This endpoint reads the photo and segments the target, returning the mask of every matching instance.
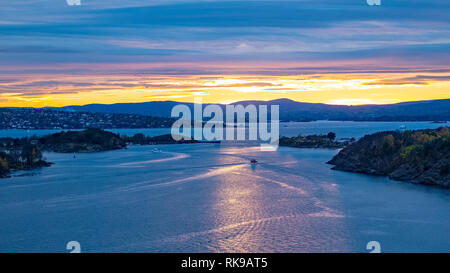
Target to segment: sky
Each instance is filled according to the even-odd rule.
[[[284,98],[305,102],[354,105],[363,104],[384,104],[412,101],[450,98],[450,0],[382,0],[380,6],[369,6],[365,0],[318,0],[276,1],[158,0],[81,0],[81,6],[69,6],[65,0],[0,0],[0,106],[33,107],[172,100],[191,103],[197,97],[208,103],[228,103],[245,100],[268,100]]]

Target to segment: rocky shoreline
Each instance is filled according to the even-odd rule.
[[[394,180],[450,188],[450,134],[449,127],[442,127],[434,130],[400,131],[381,132],[365,136],[359,140],[335,141],[335,134],[331,132],[326,135],[317,135],[290,137],[280,137],[280,146],[300,148],[313,148],[342,149],[328,163],[334,165],[333,169],[351,172],[383,176],[387,176]],[[186,144],[203,142],[192,140],[175,141],[170,134],[152,137],[139,134],[130,137],[125,135],[121,136],[117,134],[99,129],[90,128],[83,131],[70,131],[57,133],[39,138],[35,137],[18,139],[6,138],[0,139],[0,178],[8,177],[12,171],[21,170],[28,170],[50,166],[42,157],[41,151],[48,151],[60,153],[89,153],[123,149],[130,145]]]
[[[38,169],[46,167],[49,167],[55,163],[48,162],[43,160],[41,160],[29,166],[18,167],[14,168],[10,168],[4,171],[0,172],[0,178],[10,178],[12,173],[16,171],[26,171]]]
[[[5,178],[10,177],[11,172],[22,170],[30,170],[45,167],[52,165],[53,164],[44,160],[42,155],[41,150],[35,143],[30,140],[25,138],[26,139],[0,139],[0,178]]]
[[[442,127],[435,130],[425,130],[398,132],[381,132],[366,136],[354,143],[344,148],[327,163],[335,165],[332,169],[374,175],[387,176],[394,180],[418,184],[431,185],[450,188],[450,133],[448,127]]]

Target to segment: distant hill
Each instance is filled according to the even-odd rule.
[[[425,101],[409,102],[386,105],[368,105],[354,106],[332,105],[317,103],[308,103],[298,102],[287,99],[280,99],[269,101],[245,101],[233,103],[245,105],[251,104],[260,105],[280,105],[280,119],[283,121],[301,121],[324,120],[343,120],[366,121],[446,121],[450,120],[450,99]],[[156,102],[132,103],[123,103],[107,105],[103,104],[93,104],[82,106],[69,106],[58,109],[73,112],[122,113],[152,116],[169,117],[172,108],[176,105],[181,103],[172,101],[158,101]],[[182,103],[187,105],[193,109],[193,103]]]
[[[140,115],[153,116],[166,117],[170,117],[171,110],[175,105],[180,104],[179,102],[169,101],[159,101],[157,102],[131,103],[120,103],[108,105],[109,104],[92,104],[81,106],[70,106],[59,108],[50,108],[52,109],[56,109],[73,112],[83,112],[106,113],[135,114]],[[193,103],[188,105],[193,106]]]

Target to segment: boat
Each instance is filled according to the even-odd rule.
[[[258,162],[258,161],[254,159],[253,158],[250,162],[253,164],[259,163]]]

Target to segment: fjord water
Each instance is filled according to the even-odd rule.
[[[158,146],[132,146],[125,150],[91,154],[64,154],[46,153],[47,160],[56,163],[51,167],[29,172],[16,173],[13,178],[0,180],[0,252],[67,252],[66,245],[69,241],[80,241],[82,252],[367,252],[366,245],[369,241],[379,241],[383,252],[448,252],[450,248],[450,192],[447,190],[392,181],[386,178],[334,171],[325,163],[338,151],[323,149],[299,149],[282,147],[276,151],[261,151],[259,147],[236,143],[219,144],[162,145]],[[256,166],[248,163],[254,157],[260,162]],[[359,129],[358,135],[367,132]]]
[[[434,129],[447,124],[432,123],[430,122],[364,122],[342,121],[314,121],[312,122],[280,122],[280,135],[292,137],[292,136],[317,134],[326,134],[330,131],[336,133],[337,138],[349,138],[353,137],[358,138],[365,135],[381,131],[388,131],[397,130],[401,127],[404,127],[409,130],[424,129]],[[42,136],[59,132],[62,131],[57,129],[49,130],[27,130],[16,129],[12,130],[0,130],[0,137],[9,137],[16,138],[36,136]],[[109,131],[123,135],[131,136],[137,133],[142,133],[148,136],[155,136],[172,133],[170,128],[137,128],[135,129],[109,129]]]

